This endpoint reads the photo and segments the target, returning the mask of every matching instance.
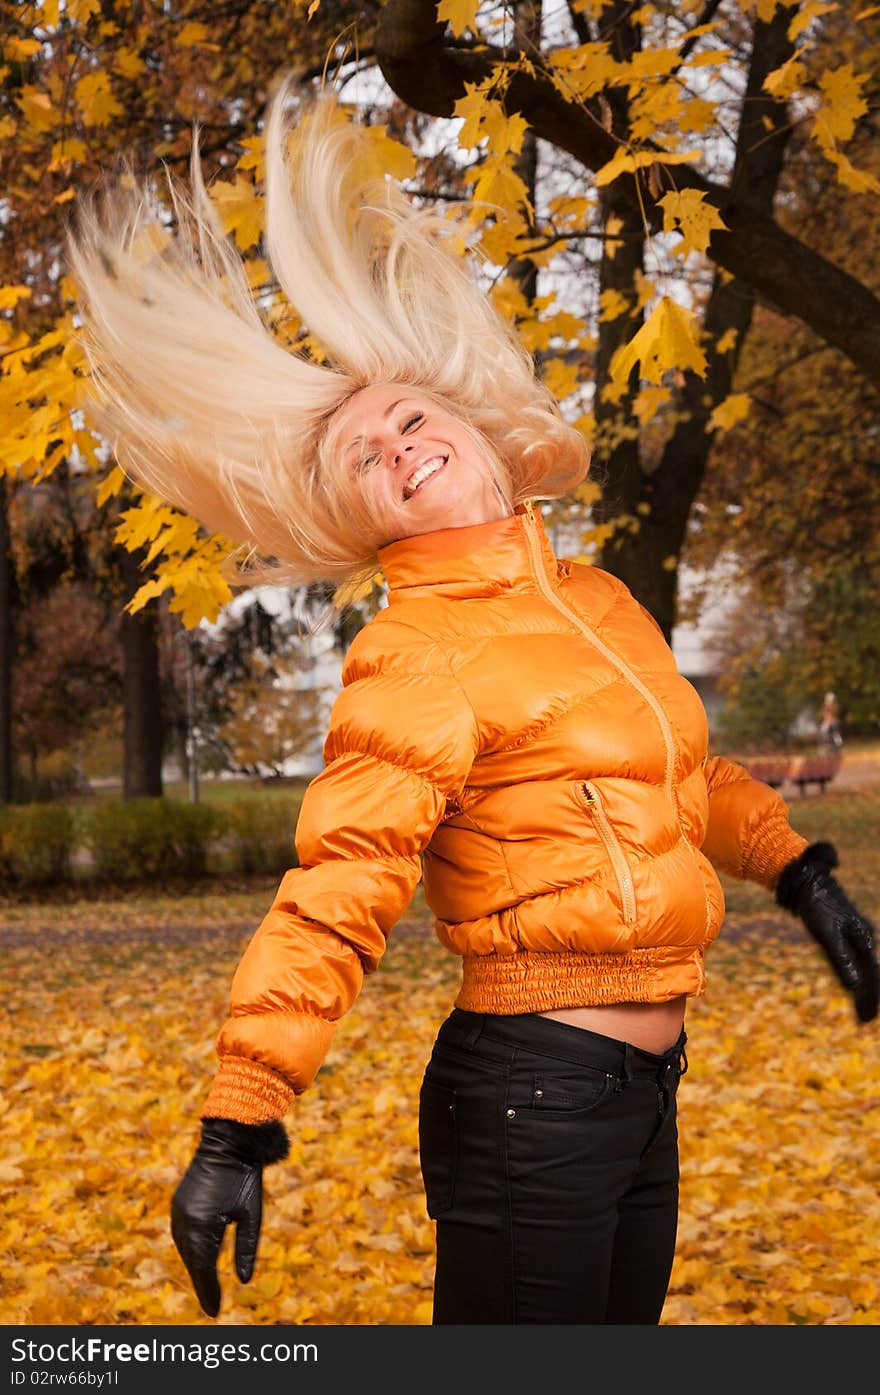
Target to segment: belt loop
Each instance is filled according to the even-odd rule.
[[[472,1025],[469,1029],[462,1043],[464,1049],[472,1050],[480,1036],[483,1030],[485,1023],[485,1014],[474,1014],[474,1021]]]
[[[632,1080],[632,1072],[631,1065],[634,1053],[634,1049],[631,1043],[627,1042],[624,1045],[623,1061],[621,1077],[619,1088],[622,1088]]]
[[[688,1060],[684,1043],[682,1043],[679,1055],[680,1076],[686,1074],[688,1069]]]

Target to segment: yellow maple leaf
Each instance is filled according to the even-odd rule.
[[[458,137],[459,143],[464,149],[477,148],[484,134],[482,128],[487,106],[491,100],[478,83],[465,83],[465,96],[456,101],[453,110],[453,116],[463,121]]]
[[[803,85],[806,77],[806,71],[801,58],[809,45],[805,44],[802,48],[791,55],[785,62],[768,74],[763,83],[762,88],[779,101],[784,101]]]
[[[522,150],[523,140],[528,127],[526,120],[516,112],[509,116],[499,102],[492,102],[487,105],[484,129],[487,140],[487,148],[495,154],[503,155],[509,152],[518,153]]]
[[[8,309],[13,307],[19,300],[29,298],[32,293],[30,287],[22,284],[17,284],[13,285],[0,286],[0,309]]]
[[[608,184],[623,173],[631,173],[654,164],[665,165],[687,163],[699,155],[698,151],[675,152],[661,151],[647,151],[633,152],[621,147],[610,161],[600,168],[595,177],[596,184],[600,186]]]
[[[641,389],[633,401],[633,411],[642,424],[647,424],[656,415],[660,408],[671,400],[671,392],[669,387],[650,385]]]
[[[714,409],[707,424],[707,431],[726,431],[731,429],[734,425],[748,416],[751,404],[750,395],[743,393],[729,395],[719,404]]]
[[[599,303],[599,319],[603,322],[611,322],[627,312],[631,307],[631,300],[616,289],[607,289],[601,293]]]
[[[867,76],[855,74],[852,63],[848,63],[836,69],[824,71],[819,78],[819,86],[823,94],[823,102],[814,120],[813,133],[823,147],[849,139],[853,133],[857,119],[868,111],[867,103],[862,95],[862,88]]]
[[[185,22],[174,35],[175,42],[179,47],[206,46],[205,42],[208,36],[207,26],[203,23],[191,20]],[[209,47],[217,48],[215,44]]]
[[[237,162],[237,168],[244,170],[252,169],[256,180],[261,182],[264,177],[264,149],[262,136],[243,137],[238,143],[244,148],[244,152]]]
[[[640,364],[640,377],[649,383],[660,384],[664,374],[671,369],[685,370],[690,369],[704,378],[707,366],[705,355],[697,340],[697,330],[693,314],[667,296],[662,296],[651,314],[630,342],[616,350],[610,366],[610,377],[615,384],[625,386],[635,365]]]
[[[390,136],[386,127],[377,125],[365,128],[369,138],[364,152],[360,158],[359,171],[365,175],[380,178],[389,175],[398,180],[405,180],[414,174],[416,167],[416,158],[412,150],[402,142]]]
[[[77,137],[69,137],[53,142],[48,169],[53,170],[74,162],[83,162],[86,157],[86,147],[84,141]]]
[[[831,12],[840,7],[834,0],[830,4],[823,0],[809,0],[806,4],[802,5],[792,19],[788,27],[787,35],[790,40],[794,40],[809,27],[814,20],[823,14]]]
[[[673,249],[675,255],[684,258],[691,252],[706,253],[713,230],[724,230],[726,226],[717,209],[706,201],[706,196],[703,191],[692,188],[686,188],[678,192],[667,193],[659,202],[664,212],[663,232],[680,232],[683,240]]]
[[[135,50],[128,48],[121,48],[116,51],[113,60],[113,68],[125,77],[130,78],[136,76],[143,71],[146,65],[144,61]]]
[[[93,14],[100,13],[100,0],[67,0],[65,8],[65,15],[70,19],[86,24]]]
[[[56,124],[59,119],[59,114],[53,107],[48,94],[33,86],[23,86],[17,98],[19,108],[28,124],[34,131],[46,131]]]
[[[441,0],[437,7],[437,18],[441,21],[447,21],[456,37],[460,37],[468,31],[476,34],[476,18],[479,0]]]
[[[738,338],[738,331],[732,327],[727,329],[718,341],[716,347],[716,352],[724,354],[733,349],[736,345]]]
[[[562,401],[577,389],[578,383],[578,367],[576,363],[570,363],[558,358],[552,358],[543,363],[542,374],[545,385],[557,400]]]
[[[233,181],[217,181],[210,187],[210,196],[218,209],[225,231],[233,234],[236,242],[243,251],[258,243],[263,227],[262,199],[256,194],[254,186],[247,177],[239,173]]]
[[[38,40],[19,38],[15,36],[11,36],[4,41],[3,50],[3,56],[14,61],[25,62],[40,52],[41,45]]]
[[[121,467],[115,466],[101,482],[96,492],[96,501],[100,508],[110,496],[118,494],[125,481],[125,475]]]
[[[841,151],[828,148],[824,152],[829,160],[836,166],[838,180],[846,187],[857,193],[880,193],[880,180],[869,172],[857,169]]]
[[[521,219],[511,216],[505,210],[505,216],[500,216],[492,222],[485,222],[480,231],[480,250],[498,266],[505,266],[509,259],[516,256],[519,251],[519,239],[527,229]]]
[[[85,74],[76,85],[75,91],[76,99],[87,125],[105,125],[115,116],[123,115],[123,108],[113,94],[108,73],[102,69]]]
[[[484,203],[505,208],[514,208],[521,204],[529,207],[528,193],[525,183],[515,171],[504,160],[491,155],[482,163],[469,169],[465,173],[466,181],[474,184],[473,197],[477,203]]]

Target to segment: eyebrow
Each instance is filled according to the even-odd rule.
[[[345,455],[354,447],[361,443],[367,444],[366,439],[363,435],[359,435],[348,442],[348,444],[342,449]],[[387,419],[398,406],[403,402],[407,400],[406,398],[401,398],[392,403],[383,413],[383,419]]]

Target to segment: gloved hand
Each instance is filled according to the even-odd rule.
[[[289,1140],[280,1120],[254,1125],[218,1118],[202,1119],[201,1141],[171,1201],[171,1226],[173,1240],[189,1274],[199,1303],[207,1315],[216,1317],[220,1308],[221,1294],[216,1264],[228,1223],[236,1222],[235,1267],[240,1282],[247,1283],[253,1275],[262,1216],[262,1167],[288,1156]]]
[[[817,842],[810,845],[783,869],[776,887],[776,901],[802,920],[807,929],[823,950],[843,986],[853,993],[856,1015],[860,1022],[872,1021],[877,1015],[880,996],[880,964],[878,960],[874,927],[851,903],[830,871],[838,865],[838,856],[833,844]]]

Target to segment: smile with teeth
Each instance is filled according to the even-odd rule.
[[[436,455],[423,462],[408,477],[403,488],[403,499],[409,499],[423,483],[445,465],[448,459],[448,455]]]

